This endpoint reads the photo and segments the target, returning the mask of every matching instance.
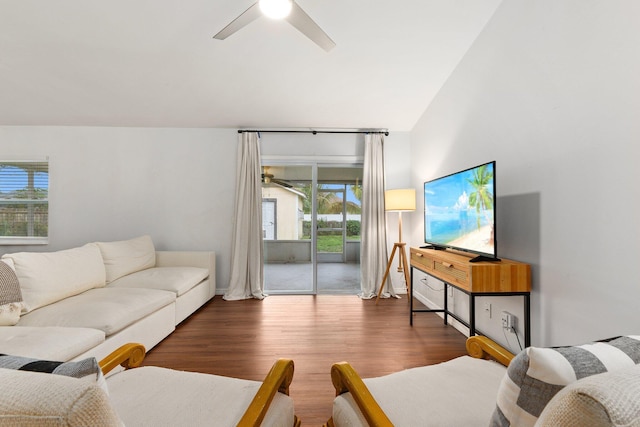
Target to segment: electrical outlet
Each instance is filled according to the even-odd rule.
[[[484,310],[486,315],[490,318],[492,317],[491,304],[492,303],[485,303],[484,306]]]
[[[501,316],[502,323],[502,327],[506,329],[514,329],[516,325],[516,317],[510,313],[505,311],[502,311]]]

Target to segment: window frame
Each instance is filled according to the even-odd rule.
[[[51,187],[50,172],[50,166],[48,157],[42,158],[32,157],[24,159],[8,159],[4,157],[0,159],[0,166],[5,166],[19,168],[26,165],[32,166],[34,175],[32,182],[27,176],[27,182],[24,188],[17,188],[13,191],[28,189],[30,180],[33,184],[32,189],[43,188],[36,186],[35,178],[35,174],[39,172],[46,172],[46,194],[44,198],[39,198],[32,195],[31,198],[13,198],[5,197],[5,193],[0,193],[0,213],[5,206],[26,205],[46,205],[46,236],[0,235],[0,245],[4,246],[9,245],[44,245],[49,243],[49,192]],[[34,218],[28,214],[27,234],[35,227],[37,223]]]

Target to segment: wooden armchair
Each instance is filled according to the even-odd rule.
[[[116,412],[125,425],[132,426],[141,424],[157,426],[166,425],[222,425],[245,427],[258,427],[266,420],[265,425],[288,425],[299,427],[301,422],[293,412],[293,401],[288,396],[294,372],[294,362],[288,359],[280,359],[276,361],[262,383],[252,381],[200,373],[186,372],[154,367],[140,367],[145,355],[145,347],[140,344],[126,344],[113,352],[99,363],[105,375],[120,365],[126,369],[107,376],[106,380],[109,392],[109,397]],[[244,408],[244,413],[236,413]]]
[[[495,406],[497,391],[507,366],[515,355],[486,337],[474,336],[467,340],[466,347],[469,355],[436,365],[410,369],[382,377],[363,380],[347,361],[332,365],[331,376],[336,392],[332,416],[323,427],[359,426],[384,427],[417,425],[424,426],[459,425],[487,425]]]

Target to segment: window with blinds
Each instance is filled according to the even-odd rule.
[[[27,160],[23,161],[13,160],[8,161],[0,160],[0,244],[10,245],[19,244],[48,244],[48,209],[49,169],[48,160]]]

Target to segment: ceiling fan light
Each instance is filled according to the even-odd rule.
[[[259,0],[259,5],[260,9],[264,15],[270,18],[275,19],[282,19],[288,16],[291,11],[292,7],[292,0]]]

